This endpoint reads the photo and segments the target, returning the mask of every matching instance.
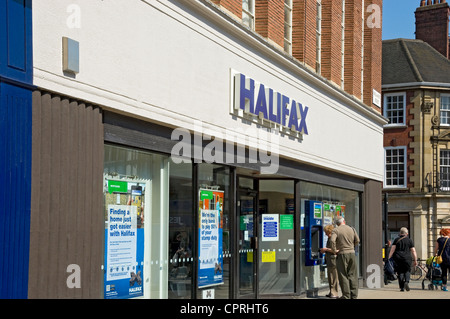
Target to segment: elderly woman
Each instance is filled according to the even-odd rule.
[[[328,273],[328,278],[330,293],[325,296],[332,298],[338,298],[338,275],[336,265],[336,254],[333,254],[331,247],[330,239],[334,226],[332,225],[328,225],[324,227],[324,231],[328,238],[326,248],[321,248],[320,251],[325,254],[325,261],[327,265]]]
[[[394,241],[391,247],[389,255],[389,259],[393,257],[395,266],[394,267],[398,277],[400,291],[409,291],[410,272],[412,263],[414,257],[414,266],[418,265],[417,264],[417,256],[414,245],[413,241],[408,237],[408,230],[405,226],[400,229],[400,235]]]

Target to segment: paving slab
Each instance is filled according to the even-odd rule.
[[[440,285],[433,290],[429,290],[428,286],[430,283],[429,279],[424,281],[424,290],[422,286],[422,280],[417,281],[411,281],[409,285],[410,287],[410,291],[400,291],[397,281],[394,281],[381,288],[375,289],[363,288],[359,288],[358,299],[431,299],[435,300],[444,299],[450,299],[450,292],[442,291]],[[306,299],[331,299],[325,296],[329,291],[325,289],[318,292],[318,296],[313,298],[303,297]]]

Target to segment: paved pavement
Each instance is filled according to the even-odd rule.
[[[445,292],[441,290],[439,285],[437,290],[429,290],[428,288],[429,280],[425,280],[425,289],[422,289],[422,280],[417,281],[411,281],[409,287],[410,285],[410,292],[405,291],[401,292],[398,286],[398,282],[396,281],[390,283],[379,289],[359,288],[359,292],[358,299],[430,299],[436,300],[445,299],[450,299],[450,292]],[[320,290],[318,293],[318,297],[312,298],[305,297],[305,299],[330,299],[324,295],[330,292],[326,289],[327,290]]]

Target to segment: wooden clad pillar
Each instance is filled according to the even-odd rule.
[[[30,251],[29,298],[102,298],[102,273],[104,236],[102,177],[103,173],[103,134],[102,113],[98,107],[57,95],[37,90],[33,94],[33,131]],[[73,270],[68,271],[68,265],[78,265],[81,276],[81,288],[68,288],[67,279]]]
[[[363,252],[362,269],[362,273],[365,286],[367,286],[368,277],[378,274],[374,270],[376,265],[378,266],[380,278],[370,278],[370,285],[377,284],[383,285],[383,273],[382,256],[383,240],[381,231],[382,227],[382,183],[374,180],[366,180],[365,183],[362,201],[363,213],[361,220],[361,232],[360,236],[361,242],[361,251]]]

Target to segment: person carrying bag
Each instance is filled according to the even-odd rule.
[[[450,268],[450,244],[447,245],[447,242],[450,236],[450,228],[441,228],[440,233],[441,237],[437,239],[435,246],[436,263],[438,263],[442,271],[442,291],[448,291],[447,286],[447,281],[448,271]]]
[[[399,237],[396,238],[393,243],[389,255],[389,259],[393,258],[394,264],[394,268],[397,275],[400,291],[409,291],[410,289],[409,285],[410,277],[410,273],[412,264],[417,265],[417,256],[413,241],[408,237],[408,229],[405,227],[401,227]]]
[[[443,261],[442,254],[445,248],[448,238],[447,238],[445,242],[442,250],[441,251],[440,255],[436,257],[436,262],[437,264],[441,264]]]

